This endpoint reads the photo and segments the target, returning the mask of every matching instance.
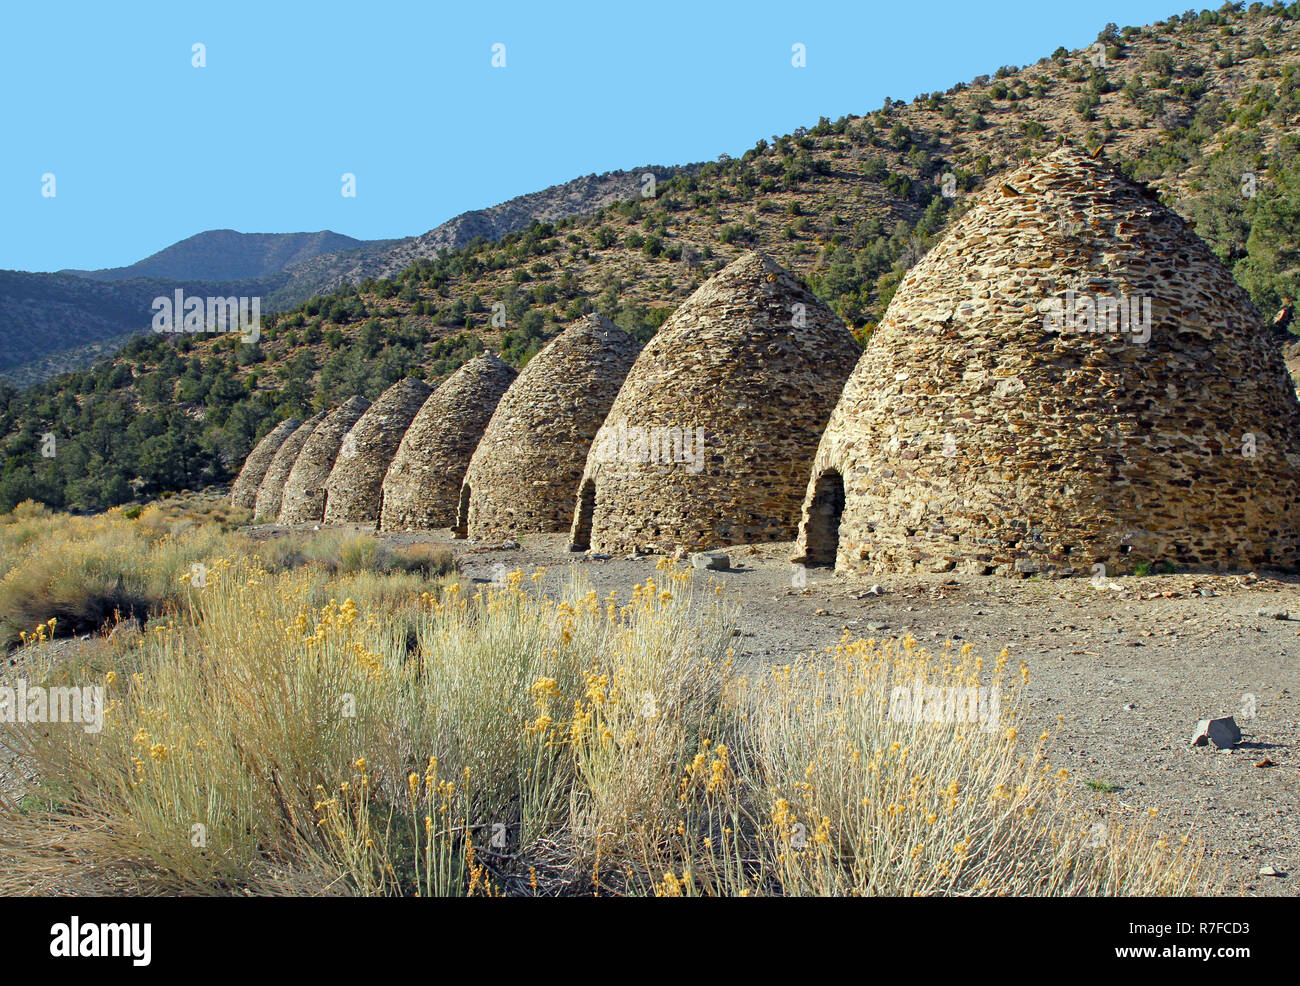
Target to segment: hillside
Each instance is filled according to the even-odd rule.
[[[475,237],[442,254],[430,243],[389,247],[386,260],[363,249],[346,262],[323,256],[299,266],[305,280],[341,285],[265,322],[262,342],[245,346],[236,339],[145,337],[131,342],[110,362],[21,393],[0,393],[5,461],[0,480],[0,510],[27,496],[87,510],[155,492],[226,481],[257,438],[282,417],[309,414],[356,392],[371,397],[409,373],[435,382],[487,345],[521,365],[568,321],[593,309],[645,340],[704,279],[746,248],[759,247],[799,274],[865,340],[903,277],[983,182],[1016,162],[1067,142],[1099,150],[1194,223],[1267,316],[1300,287],[1300,259],[1294,239],[1300,200],[1300,3],[1176,16],[1150,27],[1102,28],[1099,46],[1074,52],[1061,48],[1028,67],[1005,66],[943,93],[930,93],[758,143],[740,158],[719,160],[656,183],[655,195],[535,223],[492,241]],[[39,457],[40,434],[54,432],[61,449],[52,460]]]
[[[701,166],[690,165],[679,168],[648,166],[640,169],[593,174],[517,197],[488,208],[466,212],[421,235],[387,242],[382,248],[366,248],[322,256],[295,267],[285,284],[273,296],[271,309],[300,304],[311,297],[371,278],[392,278],[417,261],[435,259],[441,252],[458,250],[476,240],[493,241],[536,222],[553,222],[570,217],[584,215],[618,202],[639,197],[645,175],[651,174],[660,182],[678,173],[691,173]]]
[[[117,347],[113,343],[141,325],[141,318],[149,312],[150,299],[157,295],[160,282],[102,283],[68,274],[32,273],[17,271],[0,271],[0,376],[14,383],[31,383],[40,377],[24,374],[22,369],[59,352],[107,345],[106,353]]]
[[[117,281],[100,281],[64,273],[34,273],[0,270],[0,379],[21,388],[88,366],[113,353],[133,337],[149,331],[154,297],[171,295],[178,287],[190,294],[263,296],[284,277],[238,281],[178,281],[146,278]]]
[[[196,234],[128,267],[91,271],[66,270],[55,274],[0,271],[0,378],[21,388],[90,365],[149,329],[151,300],[180,288],[195,294],[261,296],[263,313],[294,307],[314,296],[371,277],[392,277],[418,259],[432,259],[445,250],[458,250],[477,239],[494,240],[538,222],[584,214],[639,194],[645,174],[662,180],[697,169],[699,165],[673,169],[654,166],[583,177],[458,216],[421,235],[397,239],[364,241],[334,233],[248,234],[223,229]],[[86,280],[100,282],[100,287],[87,287]]]

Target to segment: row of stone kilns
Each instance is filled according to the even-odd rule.
[[[1181,218],[1101,161],[1066,147],[989,183],[969,210],[903,281],[863,353],[841,321],[795,277],[765,256],[748,252],[699,287],[639,354],[633,339],[598,315],[586,316],[557,336],[518,374],[490,352],[469,362],[434,390],[410,378],[390,387],[372,406],[359,397],[307,421],[282,421],[253,449],[232,491],[233,501],[269,521],[374,524],[385,530],[453,529],[475,539],[569,530],[575,548],[654,553],[796,539],[796,561],[868,572],[959,571],[1004,574],[1121,572],[1143,561],[1206,567],[1297,566],[1296,498],[1300,493],[1300,407],[1280,354],[1244,291]]]

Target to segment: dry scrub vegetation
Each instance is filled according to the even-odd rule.
[[[0,525],[0,606],[15,625],[109,605],[104,586],[139,595],[151,616],[142,632],[103,637],[54,666],[50,683],[103,684],[107,703],[103,732],[91,734],[74,725],[5,725],[4,739],[40,779],[32,793],[0,814],[1,893],[512,895],[985,895],[1184,894],[1211,891],[1202,849],[1185,835],[1161,833],[1157,818],[1088,800],[1045,760],[1046,737],[1020,734],[1024,671],[962,649],[927,652],[911,640],[852,640],[789,667],[747,671],[733,651],[735,614],[721,585],[702,585],[666,561],[627,598],[599,597],[575,579],[557,600],[541,592],[542,573],[513,572],[502,584],[469,584],[446,556],[424,549],[397,557],[369,539],[252,543],[230,525],[238,519],[148,508],[132,520],[116,512],[84,520],[21,510]],[[998,724],[897,721],[888,714],[890,689],[919,681],[927,685],[1002,687]],[[189,576],[195,563],[207,566],[201,588]]]
[[[186,597],[179,575],[214,558],[235,553],[257,556],[272,573],[311,564],[331,573],[379,572],[436,575],[453,570],[453,557],[446,548],[420,544],[392,550],[372,537],[331,532],[291,536],[254,544],[237,529],[252,519],[249,511],[231,507],[225,500],[175,499],[144,507],[114,508],[102,514],[82,517],[55,513],[28,500],[0,519],[0,643],[7,647],[20,639],[22,631],[53,618],[62,634],[89,634],[121,620],[144,620],[165,612],[177,612]]]

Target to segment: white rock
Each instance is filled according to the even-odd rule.
[[[691,554],[690,558],[693,568],[700,570],[714,570],[725,571],[730,569],[730,560],[727,554],[720,552],[699,552]]]
[[[1197,747],[1211,743],[1220,750],[1230,749],[1241,740],[1242,733],[1232,716],[1201,720],[1198,724],[1190,744]]]

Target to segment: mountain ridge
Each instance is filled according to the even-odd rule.
[[[648,174],[657,182],[701,168],[700,164],[669,167],[650,165],[641,168],[586,175],[480,209],[466,211],[421,234],[394,239],[360,240],[330,231],[278,234],[209,230],[187,237],[127,267],[87,271],[67,269],[51,273],[0,270],[0,379],[23,387],[89,365],[150,329],[150,299],[180,289],[196,294],[263,296],[263,314],[293,307],[308,299],[369,278],[391,276],[416,261],[464,247],[475,239],[494,240],[536,221],[548,221],[579,214],[640,195]],[[82,281],[117,286],[118,291],[90,292]]]
[[[149,278],[178,281],[195,280],[211,281],[240,280],[264,277],[281,272],[321,254],[339,252],[381,241],[364,241],[328,230],[291,233],[243,233],[228,228],[204,231],[178,241],[127,267],[90,270],[65,269],[56,273],[103,281],[115,281]]]

